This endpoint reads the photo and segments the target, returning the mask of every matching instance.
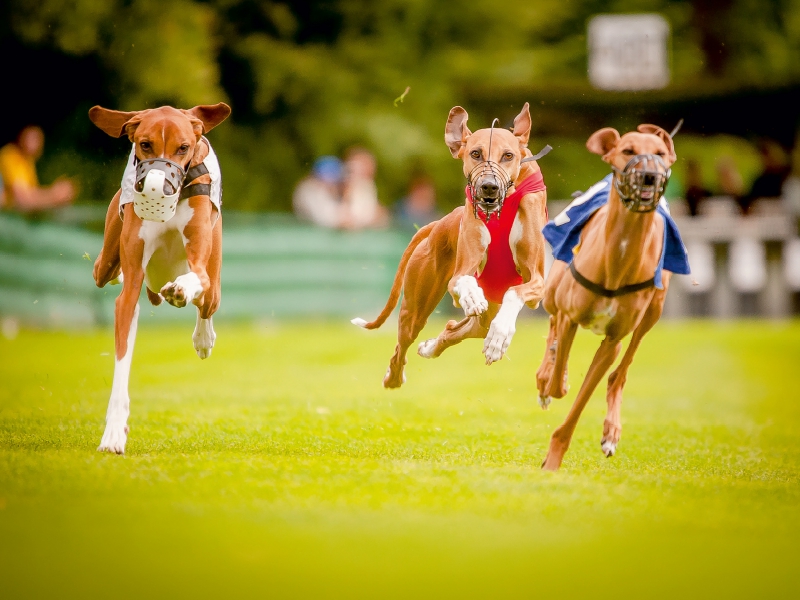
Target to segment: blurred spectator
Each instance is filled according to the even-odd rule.
[[[762,172],[755,180],[747,194],[738,198],[739,204],[744,214],[748,214],[754,201],[763,198],[781,198],[783,184],[790,174],[791,168],[787,154],[783,148],[777,142],[770,140],[764,140],[758,144],[759,151],[762,162]]]
[[[5,197],[3,206],[22,212],[29,212],[54,208],[68,204],[74,199],[76,192],[74,184],[69,179],[59,178],[49,187],[40,186],[36,171],[36,162],[42,153],[44,145],[44,134],[38,126],[26,126],[19,134],[16,140],[0,148],[0,177],[4,182]]]
[[[353,229],[384,227],[389,223],[388,211],[378,202],[377,189],[375,182],[376,162],[372,154],[364,148],[356,147],[350,149],[347,154],[344,165],[344,184],[342,200],[347,212],[347,221],[346,226]]]
[[[742,195],[744,188],[743,180],[738,170],[732,157],[728,156],[721,156],[716,164],[717,176],[721,195],[737,198]]]
[[[333,156],[322,156],[314,163],[311,174],[297,185],[293,195],[293,206],[295,214],[301,219],[322,227],[335,228],[341,228],[346,226],[348,217],[341,200],[341,190],[343,179],[343,169],[341,161]]]
[[[441,215],[436,208],[436,195],[435,188],[431,179],[424,175],[418,175],[412,179],[408,194],[395,205],[394,216],[394,222],[396,226],[413,232],[418,228],[439,219]]]
[[[685,197],[688,207],[691,216],[697,216],[699,206],[702,200],[711,196],[711,192],[703,186],[701,169],[700,164],[696,159],[688,159],[686,163],[686,174]]]

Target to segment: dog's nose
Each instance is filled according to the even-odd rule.
[[[498,194],[499,186],[494,182],[484,182],[481,186],[481,192],[484,197],[494,198]]]

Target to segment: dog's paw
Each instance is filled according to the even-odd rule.
[[[100,444],[97,450],[103,452],[108,452],[118,454],[124,454],[125,446],[127,440],[128,428],[126,422],[116,421],[108,421]]]
[[[540,395],[538,397],[538,403],[540,407],[544,410],[547,410],[552,401],[552,398],[548,396],[544,396]]]
[[[485,356],[487,366],[500,360],[504,355],[508,348],[515,332],[515,324],[512,322],[504,322],[496,317],[490,325],[489,333],[484,341],[483,352]]]
[[[186,306],[187,303],[195,300],[202,294],[203,290],[198,276],[195,273],[191,272],[176,278],[174,282],[167,283],[160,291],[161,296],[170,304],[179,308]]]
[[[391,367],[389,367],[383,381],[383,387],[387,389],[393,389],[401,387],[406,381],[406,376],[403,368],[400,370],[399,377],[397,373],[393,373]]]
[[[466,317],[477,316],[484,313],[488,308],[488,303],[485,297],[483,290],[479,287],[475,278],[471,276],[461,276],[455,284],[455,291]]]
[[[601,448],[605,456],[608,458],[612,457],[616,451],[616,444],[610,440],[606,440],[601,442]]]
[[[361,328],[366,328],[367,322],[367,321],[361,318],[356,317],[356,318],[351,319],[351,323]]]
[[[438,342],[438,338],[432,338],[427,340],[420,343],[418,347],[418,353],[420,357],[427,358],[435,358],[434,353]]]
[[[208,358],[211,354],[215,343],[216,337],[212,324],[211,319],[199,319],[192,337],[194,348],[199,358],[204,359]]]

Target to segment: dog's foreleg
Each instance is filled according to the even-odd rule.
[[[210,356],[216,339],[216,335],[213,326],[212,318],[204,319],[201,315],[200,309],[198,307],[196,326],[192,338],[194,347],[197,354],[201,359],[205,359]]]
[[[576,426],[582,412],[599,382],[613,363],[617,356],[621,345],[620,341],[605,337],[594,358],[576,398],[563,424],[554,431],[551,437],[548,453],[542,465],[542,469],[553,471],[558,469],[569,446]]]
[[[505,354],[510,344],[516,329],[516,321],[521,310],[526,305],[533,309],[539,306],[544,294],[544,241],[540,230],[543,225],[541,205],[544,201],[544,194],[530,194],[524,198],[512,225],[509,242],[517,268],[525,283],[510,288],[505,294],[499,312],[492,322],[485,340],[483,350],[488,365],[500,360]]]
[[[213,232],[213,206],[207,196],[195,196],[188,199],[188,207],[179,213],[188,215],[188,220],[181,230],[189,271],[175,278],[175,280],[164,285],[160,292],[166,301],[176,307],[182,307],[191,302],[202,307],[204,292],[209,289],[210,283],[207,267],[212,254],[214,237]],[[175,218],[180,218],[177,213]]]
[[[487,365],[500,360],[506,353],[516,329],[516,320],[524,304],[522,299],[512,287],[506,293],[497,315],[492,321],[487,335],[484,341],[483,352],[485,356]]]
[[[131,205],[126,210],[126,218],[121,237],[122,243],[120,255],[122,268],[126,270],[127,276],[123,288],[115,303],[115,366],[111,393],[106,418],[106,426],[98,450],[120,454],[124,453],[128,430],[128,419],[130,411],[130,402],[128,388],[132,357],[135,343],[139,311],[138,300],[144,277],[142,266],[143,242],[138,236],[141,222],[133,213]]]
[[[479,316],[486,311],[489,306],[482,289],[479,287],[475,276],[481,266],[485,262],[487,249],[491,239],[488,229],[479,219],[473,216],[471,209],[464,210],[460,227],[457,246],[454,272],[448,285],[448,290],[453,298],[455,306],[462,307],[466,317]]]
[[[665,271],[664,289],[657,290],[638,326],[634,330],[629,344],[618,367],[609,375],[607,393],[607,413],[603,428],[603,434],[601,440],[601,448],[606,457],[610,457],[615,454],[621,435],[621,407],[623,391],[627,378],[627,374],[634,357],[643,338],[658,321],[662,313],[669,282],[669,274]]]
[[[129,320],[124,353],[121,357],[116,356],[111,394],[107,411],[105,430],[98,449],[100,451],[106,451],[118,454],[124,454],[128,431],[127,421],[130,413],[129,378],[139,315],[139,306],[136,302],[132,316]],[[123,317],[118,310],[117,318]],[[124,331],[119,333],[124,336]]]

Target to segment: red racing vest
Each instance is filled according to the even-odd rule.
[[[490,233],[490,241],[487,251],[487,259],[483,270],[480,274],[476,273],[477,282],[484,292],[486,299],[495,303],[502,303],[503,297],[510,287],[521,284],[523,280],[517,269],[509,243],[511,229],[519,208],[520,201],[525,195],[546,190],[541,171],[528,177],[516,186],[514,193],[506,197],[499,215],[490,218],[479,210],[478,215]],[[467,199],[471,207],[473,201],[470,187],[466,186]]]

